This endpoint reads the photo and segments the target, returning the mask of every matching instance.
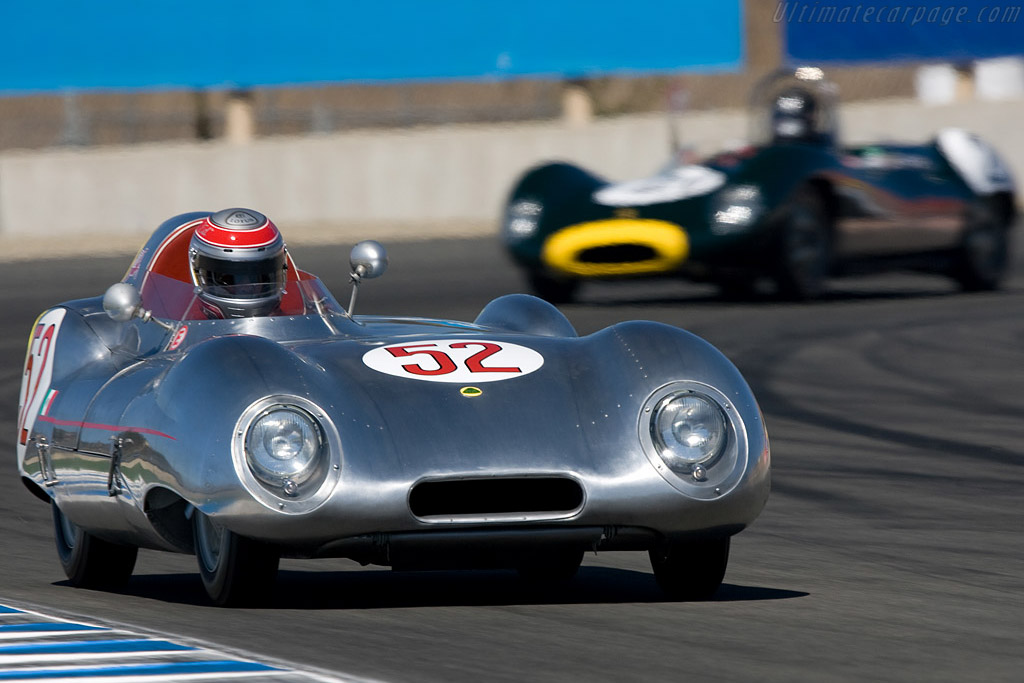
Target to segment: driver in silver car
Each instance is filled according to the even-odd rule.
[[[232,208],[219,211],[209,216],[196,228],[190,243],[189,256],[193,280],[198,288],[198,298],[204,313],[210,318],[240,318],[272,315],[278,310],[284,290],[287,271],[287,261],[284,241],[278,228],[265,215],[250,209]]]

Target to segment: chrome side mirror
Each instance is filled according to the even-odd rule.
[[[110,286],[105,293],[103,299],[103,307],[108,316],[116,322],[126,322],[139,315],[141,309],[141,296],[138,290],[131,284],[120,282]]]
[[[388,259],[385,248],[378,242],[373,240],[361,241],[354,246],[350,254],[350,265],[354,279],[357,275],[359,279],[371,279],[381,276],[388,267]]]
[[[376,278],[384,273],[388,265],[388,259],[385,248],[378,242],[370,240],[357,243],[353,248],[350,254],[350,262],[351,272],[350,277],[353,287],[349,306],[347,312],[350,318],[353,314],[359,285],[362,279]]]
[[[152,318],[152,312],[143,308],[140,293],[134,286],[128,283],[120,282],[110,286],[105,293],[103,299],[103,309],[111,319],[117,322],[127,322],[137,317],[144,322],[153,322],[168,330],[173,330],[174,326],[157,319]]]

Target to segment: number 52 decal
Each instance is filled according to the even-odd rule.
[[[17,452],[20,464],[23,458],[28,438],[50,387],[53,371],[53,361],[57,335],[66,312],[63,308],[49,310],[40,317],[31,331],[19,397]]]
[[[372,349],[363,355],[363,363],[376,371],[395,376],[426,381],[453,383],[475,383],[498,381],[521,376],[535,371],[543,365],[544,360],[540,353],[526,347],[511,343],[472,339],[450,339],[446,340],[428,340],[382,346]]]

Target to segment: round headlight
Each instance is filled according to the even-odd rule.
[[[505,225],[507,237],[511,240],[521,240],[529,237],[536,232],[543,208],[537,200],[521,198],[514,201],[508,206]]]
[[[697,393],[685,392],[670,394],[658,403],[651,420],[651,435],[659,455],[673,471],[689,474],[696,465],[708,465],[721,455],[726,445],[728,429],[727,419],[716,401]]]
[[[279,406],[267,410],[250,426],[245,443],[246,460],[252,472],[263,484],[281,490],[289,496],[297,496],[302,485],[310,481],[323,469],[324,439],[321,427],[313,417],[300,408],[289,406]]]
[[[716,206],[712,219],[711,229],[713,233],[723,235],[745,230],[761,217],[764,207],[761,193],[758,187],[754,185],[734,185],[723,190],[716,196]]]

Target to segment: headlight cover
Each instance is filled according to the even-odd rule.
[[[505,220],[505,231],[508,241],[515,242],[528,238],[537,231],[543,209],[542,204],[534,198],[520,198],[511,202],[507,209]]]
[[[263,505],[283,513],[303,513],[319,507],[332,493],[340,478],[342,456],[340,440],[336,428],[320,407],[306,398],[290,395],[273,395],[258,400],[243,411],[235,428],[232,444],[232,455],[235,472],[250,494]]]
[[[263,413],[249,428],[245,444],[247,462],[255,475],[263,484],[275,488],[280,488],[285,495],[296,496],[301,486],[314,477],[323,455],[324,441],[322,430],[314,418],[303,410],[293,406],[277,406]]]
[[[681,474],[693,474],[697,466],[706,466],[714,462],[724,451],[728,436],[728,423],[724,413],[717,403],[708,397],[694,392],[680,392],[667,395],[658,402],[651,420],[651,435],[659,455],[672,470]]]
[[[712,216],[711,231],[716,234],[722,235],[741,232],[753,225],[763,212],[763,202],[760,190],[756,185],[743,184],[727,187],[718,193],[714,206],[714,211]]]
[[[687,495],[698,499],[713,500],[727,493],[740,482],[750,462],[744,412],[721,390],[706,383],[692,380],[677,380],[661,386],[647,397],[638,416],[638,435],[643,451],[651,465],[672,486]]]

